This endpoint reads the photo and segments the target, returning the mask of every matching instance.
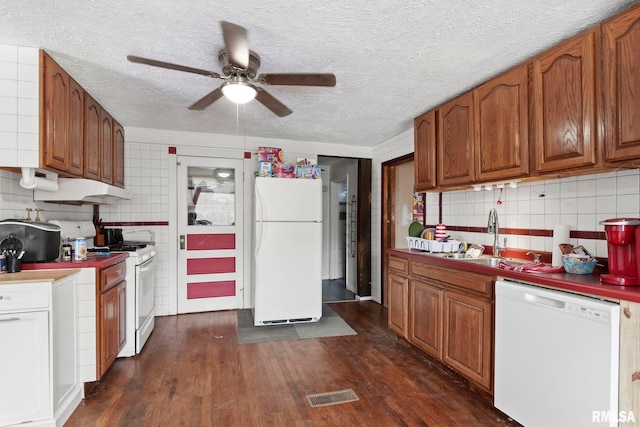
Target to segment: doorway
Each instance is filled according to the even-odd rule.
[[[382,164],[382,207],[381,254],[382,266],[381,270],[382,296],[383,305],[387,307],[387,289],[388,285],[386,274],[387,257],[386,250],[391,248],[402,247],[407,247],[405,238],[407,234],[407,226],[411,221],[413,192],[414,190],[413,169],[414,157],[412,153],[402,157],[388,161]]]
[[[178,198],[177,215],[178,250],[177,257],[177,313],[185,313],[242,308],[243,302],[243,161],[239,159],[228,159],[187,156],[178,156],[177,167],[177,194]]]
[[[325,264],[323,271],[323,301],[347,301],[370,297],[370,218],[371,160],[322,156],[317,161],[322,168],[325,185],[325,193],[324,204],[325,208],[323,240],[323,260]]]

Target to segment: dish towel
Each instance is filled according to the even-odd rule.
[[[560,266],[552,267],[554,266],[549,266],[541,262],[535,263],[536,262],[515,265],[500,261],[499,268],[507,270],[522,272],[535,273],[559,273],[564,272],[564,267]]]

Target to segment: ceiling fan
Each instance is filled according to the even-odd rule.
[[[204,75],[216,79],[225,80],[220,86],[190,106],[190,110],[203,110],[223,96],[236,103],[246,103],[254,98],[278,116],[283,117],[293,113],[290,109],[260,86],[265,85],[320,86],[334,87],[336,83],[335,75],[330,73],[291,73],[263,74],[257,75],[257,71],[260,65],[260,57],[248,48],[247,30],[241,26],[222,20],[221,24],[225,47],[218,53],[218,59],[222,66],[222,74],[212,71],[185,66],[132,55],[127,56],[128,61],[164,68]]]

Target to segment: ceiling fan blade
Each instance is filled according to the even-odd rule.
[[[239,69],[247,69],[249,65],[249,53],[247,31],[246,29],[238,25],[224,21],[223,20],[221,23],[224,41],[229,60],[229,64]]]
[[[204,97],[197,101],[188,108],[191,110],[203,110],[223,96],[222,90],[219,86],[218,88],[206,95]]]
[[[262,74],[258,76],[257,80],[261,83],[269,85],[286,85],[309,86],[328,86],[332,87],[336,85],[336,78],[334,74],[328,73],[324,74],[320,73],[280,73],[276,74]]]
[[[261,88],[256,88],[257,94],[255,99],[266,107],[274,113],[280,117],[284,117],[289,115],[293,112],[282,103],[270,94]]]
[[[128,55],[127,58],[130,62],[138,63],[164,68],[171,69],[179,71],[183,71],[208,76],[214,78],[220,78],[220,74],[216,73],[216,72],[200,69],[190,67],[166,62],[130,55]]]

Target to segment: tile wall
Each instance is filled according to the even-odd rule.
[[[603,226],[598,224],[601,220],[624,217],[640,217],[640,170],[630,170],[549,180],[529,183],[520,183],[517,188],[506,188],[502,190],[467,190],[443,193],[442,208],[444,224],[464,226],[487,227],[488,212],[493,208],[497,209],[501,227],[520,229],[552,230],[555,224],[568,224],[571,230],[588,231],[604,231]],[[503,234],[500,238],[507,237],[507,247],[552,252],[553,248],[552,238],[513,234]],[[571,239],[572,245],[582,245],[597,257],[607,257],[606,240]],[[485,233],[472,233],[456,232],[453,236],[464,241],[489,245],[493,245],[493,235]],[[437,197],[433,193],[428,199],[427,223],[435,224],[437,220]]]
[[[0,166],[38,166],[39,98],[39,50],[35,48],[4,45],[0,44]]]
[[[116,203],[118,204],[100,206],[101,217],[107,222],[140,222],[144,223],[167,222],[169,217],[168,174],[168,145],[162,144],[155,144],[127,141],[125,153],[125,177],[126,189],[134,194],[133,199]],[[122,226],[123,230],[132,229],[149,229],[155,234],[156,249],[158,260],[156,264],[156,284],[155,301],[156,315],[166,315],[170,313],[168,266],[168,227],[164,225],[142,225],[138,226]]]

